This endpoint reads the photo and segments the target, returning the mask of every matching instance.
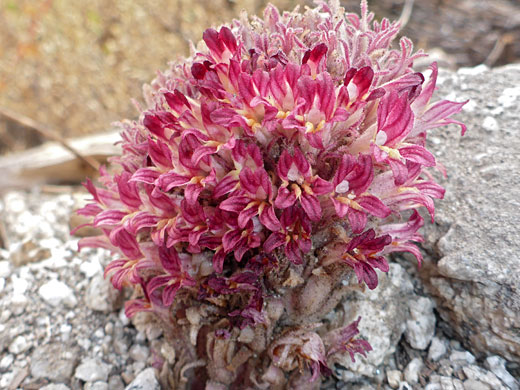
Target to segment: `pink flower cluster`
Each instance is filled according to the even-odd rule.
[[[280,13],[273,5],[267,8],[263,19],[241,20],[220,28],[205,30],[202,42],[191,57],[160,76],[146,90],[147,106],[137,122],[122,122],[122,156],[113,159],[113,172],[102,171],[98,188],[89,181],[85,185],[95,200],[79,212],[92,218],[92,225],[105,233],[99,237],[83,238],[79,246],[107,247],[118,255],[105,270],[115,287],[133,286],[137,297],[126,304],[129,317],[139,311],[152,311],[174,322],[179,308],[191,300],[206,303],[220,313],[212,320],[225,319],[230,324],[217,332],[220,338],[230,337],[233,328],[261,327],[272,321],[265,302],[291,287],[276,287],[271,273],[291,269],[305,280],[303,269],[325,272],[333,267],[356,273],[357,281],[373,289],[379,284],[376,269],[386,272],[390,268],[385,255],[397,251],[409,251],[421,261],[421,254],[412,241],[422,241],[417,232],[424,222],[416,210],[423,205],[434,219],[434,199],[443,197],[444,192],[426,169],[437,167],[436,161],[425,145],[428,130],[451,123],[463,125],[450,117],[462,109],[463,104],[444,100],[430,103],[437,79],[437,65],[432,63],[429,78],[412,70],[413,61],[423,54],[413,52],[411,42],[404,37],[396,50],[390,46],[399,29],[398,23],[374,22],[363,1],[361,17],[344,13],[335,1],[302,13]],[[328,370],[326,356],[343,351],[362,353],[370,349],[368,343],[352,339],[357,332],[357,322],[327,338],[342,341],[330,345],[328,353],[319,335],[303,328],[278,339],[266,349],[277,366],[289,372],[305,360],[315,376]]]

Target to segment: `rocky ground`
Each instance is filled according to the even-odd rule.
[[[520,114],[513,109],[520,104],[520,89],[514,86],[520,78],[520,65],[490,71],[483,67],[442,74],[441,94],[457,100],[472,99],[461,118],[469,125],[468,133],[461,141],[456,131],[445,130],[430,140],[450,172],[444,183],[451,192],[440,206],[437,224],[426,228],[425,266],[419,271],[409,259],[395,258],[387,275],[375,291],[353,294],[345,304],[350,310],[364,316],[359,328],[374,348],[367,358],[335,366],[335,376],[324,382],[323,389],[478,390],[519,390],[520,348],[518,343],[520,324],[518,269],[519,237],[513,221],[519,218],[518,196],[518,144],[517,136]],[[103,279],[103,268],[110,258],[105,251],[89,249],[77,252],[78,238],[69,235],[72,211],[84,201],[86,194],[75,187],[42,186],[28,191],[12,191],[4,194],[0,202],[0,286],[0,389],[91,390],[160,389],[156,369],[164,359],[175,360],[156,328],[128,321],[121,308],[124,298]]]

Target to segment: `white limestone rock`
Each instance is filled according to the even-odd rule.
[[[467,124],[468,130],[464,137],[460,137],[458,128],[452,127],[432,133],[437,141],[430,146],[437,160],[446,166],[448,177],[439,181],[446,189],[445,199],[436,205],[436,225],[425,225],[425,247],[429,254],[420,273],[430,292],[436,297],[437,309],[443,319],[468,349],[478,355],[497,354],[511,361],[520,362],[520,278],[520,237],[518,231],[518,221],[520,217],[520,144],[518,130],[520,111],[514,108],[520,106],[520,95],[518,85],[520,81],[520,65],[516,64],[469,74],[443,72],[438,96],[450,95],[457,101],[472,100],[474,108],[473,112],[463,112],[456,117]]]

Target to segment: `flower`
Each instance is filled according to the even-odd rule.
[[[339,353],[348,352],[352,361],[355,362],[355,353],[360,354],[365,357],[367,352],[371,352],[372,348],[366,340],[354,338],[359,334],[358,325],[362,317],[358,317],[357,320],[345,327],[337,329],[326,335],[326,344],[330,346],[327,353],[328,357]]]
[[[414,243],[423,240],[418,231],[424,222],[416,210],[424,207],[434,219],[434,199],[441,199],[445,193],[428,170],[441,167],[426,146],[428,131],[447,124],[464,125],[452,118],[465,104],[445,100],[431,102],[438,74],[437,64],[431,64],[429,75],[414,71],[413,62],[425,53],[413,51],[412,42],[404,37],[392,48],[400,24],[385,19],[376,23],[362,0],[361,15],[346,14],[337,0],[331,0],[301,14],[296,11],[280,13],[273,5],[267,7],[262,18],[248,19],[246,15],[231,24],[206,31],[190,57],[176,63],[145,88],[145,105],[138,120],[121,122],[122,155],[112,159],[110,171],[102,167],[98,185],[85,181],[93,200],[80,211],[103,234],[82,239],[79,245],[109,249],[115,256],[104,272],[116,288],[131,287],[135,294],[126,306],[128,316],[143,311],[157,314],[172,337],[178,338],[177,355],[207,362],[207,372],[199,378],[226,389],[236,380],[252,388],[280,387],[285,378],[280,369],[293,376],[304,370],[314,380],[329,370],[326,357],[345,352],[365,354],[371,349],[367,341],[354,339],[359,321],[336,329],[313,330],[309,323],[318,321],[342,299],[353,274],[371,289],[378,287],[379,277],[375,270],[389,271],[388,253],[409,251],[421,261],[421,252]],[[210,339],[232,360],[225,374],[206,345]],[[260,375],[267,354],[270,375]]]
[[[365,282],[370,289],[377,287],[378,282],[378,278],[375,267],[386,273],[389,269],[387,261],[381,253],[386,246],[392,243],[391,236],[387,234],[377,237],[373,229],[369,229],[361,234],[353,237],[349,242],[343,245],[343,251],[341,258],[344,263],[353,268],[360,283]]]
[[[269,353],[275,365],[287,371],[293,370],[297,368],[303,370],[305,366],[309,367],[312,373],[311,381],[315,381],[321,373],[325,375],[330,375],[331,371],[327,364],[325,347],[321,338],[316,332],[299,330],[287,333],[275,341],[270,348]]]

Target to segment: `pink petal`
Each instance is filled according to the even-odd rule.
[[[130,180],[130,182],[142,182],[148,184],[154,184],[157,179],[161,174],[156,169],[152,168],[139,168],[132,176]]]
[[[147,301],[143,299],[135,299],[125,302],[125,313],[128,318],[132,317],[139,312],[147,312],[152,310],[152,308],[151,304]]]
[[[222,26],[219,33],[219,38],[224,44],[228,49],[232,53],[236,51],[237,48],[237,44],[236,39],[231,31],[228,27]]]
[[[336,198],[331,198],[332,201],[335,208],[336,213],[339,218],[342,218],[346,216],[349,209],[349,206],[346,204],[335,199]]]
[[[142,204],[139,193],[138,185],[134,182],[129,182],[132,176],[129,172],[123,171],[119,176],[115,175],[115,181],[116,181],[120,199],[123,203],[129,207],[137,209]]]
[[[180,113],[183,108],[185,107],[191,110],[191,106],[185,95],[181,93],[178,89],[175,89],[173,93],[169,92],[164,93],[164,96],[167,103],[173,110],[179,113]]]
[[[144,116],[143,121],[143,125],[153,134],[160,138],[165,138],[164,129],[162,122],[154,115],[152,115],[148,114]]]
[[[355,159],[351,154],[343,155],[336,173],[334,177],[333,184],[334,188],[336,188],[354,168],[355,164]]]
[[[273,232],[267,239],[264,243],[263,245],[263,249],[264,249],[266,253],[270,253],[276,248],[285,244],[286,237],[285,234],[278,232]]]
[[[190,184],[186,187],[184,195],[187,202],[191,204],[194,204],[198,202],[198,198],[203,189],[203,187],[201,184],[197,183],[198,184]]]
[[[430,66],[432,73],[428,81],[422,90],[420,94],[415,100],[412,104],[415,113],[421,113],[428,104],[435,90],[436,83],[438,72],[437,62],[433,62]]]
[[[303,263],[302,255],[300,250],[296,242],[292,240],[286,245],[285,249],[285,253],[288,259],[294,264],[298,265]]]
[[[226,107],[222,108],[220,108],[215,110],[211,112],[210,117],[213,122],[220,125],[230,127],[233,122],[233,120],[237,114],[233,109]]]
[[[436,165],[435,157],[427,150],[423,146],[417,145],[411,145],[407,146],[399,147],[399,152],[404,159],[420,164],[424,166],[431,167]]]
[[[161,275],[153,278],[147,283],[146,288],[147,293],[150,295],[157,289],[167,284],[171,280],[172,276],[170,275]]]
[[[176,282],[172,284],[165,287],[162,293],[162,304],[166,307],[167,307],[171,306],[177,293],[181,286],[180,282]]]
[[[357,86],[357,94],[358,98],[363,97],[370,87],[374,76],[374,72],[371,67],[366,66],[359,69],[355,74],[352,80],[353,84]]]
[[[391,213],[391,209],[386,206],[380,199],[372,195],[364,195],[364,196],[357,198],[356,201],[364,210],[373,215],[380,218],[384,218],[388,217]]]
[[[235,247],[239,242],[242,238],[242,231],[237,229],[234,229],[229,231],[223,236],[222,241],[224,251],[229,252],[235,248]]]
[[[243,229],[251,219],[252,218],[258,214],[258,205],[254,204],[250,207],[249,204],[239,213],[237,221],[239,228]]]
[[[398,252],[408,252],[414,255],[416,258],[418,262],[418,267],[422,267],[421,266],[423,259],[423,258],[422,254],[420,250],[415,244],[411,243],[402,243],[404,244],[397,245],[393,245],[388,247],[388,250],[385,250],[385,253]]]
[[[111,210],[109,209],[98,214],[95,218],[93,224],[94,227],[114,226],[119,224],[121,221],[127,214],[126,212],[118,210]]]
[[[223,264],[225,259],[226,253],[223,249],[219,249],[221,250],[217,250],[217,251],[213,256],[212,263],[213,261],[213,269],[214,269],[216,273],[222,273],[223,269]]]
[[[156,185],[164,191],[170,191],[172,188],[182,186],[190,182],[190,177],[186,176],[180,175],[173,171],[160,175],[156,181]]]
[[[260,222],[268,229],[272,231],[278,231],[281,227],[280,221],[278,219],[275,213],[274,208],[272,205],[271,205],[264,207],[264,208],[260,214],[259,217]]]
[[[316,196],[309,194],[305,193],[301,195],[300,202],[302,207],[310,220],[315,221],[319,221],[321,218],[321,214],[322,210],[318,199]]]
[[[361,262],[358,267],[357,266],[355,270],[359,281],[362,282],[364,281],[368,287],[372,290],[376,288],[378,284],[378,277],[376,271],[368,264]]]
[[[367,222],[367,218],[366,214],[362,211],[356,210],[352,208],[349,208],[347,215],[352,231],[356,234],[361,232],[364,228],[365,227]]]
[[[399,96],[396,92],[392,91],[384,96],[381,100],[377,110],[378,133],[382,131],[386,133],[386,140],[383,144],[391,147],[405,138],[411,130],[413,125],[414,116],[409,104],[406,94]]]
[[[137,259],[142,257],[142,254],[140,250],[139,245],[136,240],[136,237],[128,232],[124,228],[120,227],[121,228],[114,229],[110,234],[109,238],[112,244],[120,249],[123,253],[126,256],[130,259]]]
[[[450,116],[460,112],[467,101],[458,103],[446,100],[443,100],[436,103],[421,116],[421,120],[427,123],[436,123],[442,121]]]
[[[145,211],[139,212],[130,219],[127,226],[125,225],[129,232],[135,234],[140,230],[144,228],[152,227],[156,226],[161,217],[151,214]]]
[[[320,177],[316,177],[312,184],[312,189],[314,194],[317,195],[322,195],[327,194],[333,191],[334,189],[333,184],[325,180]]]
[[[219,208],[222,210],[238,213],[239,213],[248,205],[251,200],[249,197],[243,196],[234,196],[227,199],[220,203]]]
[[[358,194],[365,192],[371,184],[374,177],[374,172],[372,160],[371,156],[360,154],[354,172],[350,173],[347,177],[349,181],[350,189],[354,191],[357,195]]]
[[[295,203],[296,199],[296,195],[291,191],[290,191],[285,187],[279,187],[277,196],[275,200],[275,206],[280,209],[284,209],[289,207],[293,205]]]
[[[213,199],[217,199],[229,193],[234,190],[238,182],[238,181],[233,173],[229,173],[231,174],[226,175],[215,187],[213,191]]]
[[[278,162],[277,167],[278,174],[282,179],[287,180],[287,175],[290,169],[293,162],[293,158],[285,148],[281,155]]]
[[[221,39],[220,40],[219,33],[215,30],[211,28],[204,31],[203,35],[203,39],[207,46],[210,51],[219,58],[224,50],[225,50],[225,46]]]
[[[400,161],[392,159],[393,158],[388,158],[386,161],[388,162],[391,168],[396,186],[399,186],[405,183],[408,177],[408,170],[406,164]]]
[[[318,75],[317,82],[318,80],[316,93],[317,93],[319,101],[319,105],[320,111],[324,114],[327,119],[331,118],[334,111],[336,101],[335,88],[333,81],[329,73],[322,73]]]
[[[171,151],[167,144],[158,139],[154,141],[150,137],[148,141],[148,152],[150,157],[156,166],[160,166],[168,169],[172,169],[172,158]]]

